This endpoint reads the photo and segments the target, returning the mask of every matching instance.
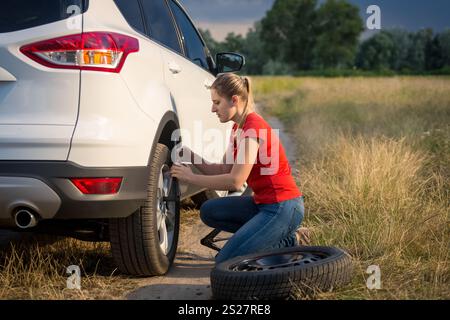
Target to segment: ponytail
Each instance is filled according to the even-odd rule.
[[[249,77],[245,76],[246,77],[242,77],[247,94],[246,104],[244,109],[243,116],[239,124],[238,123],[238,128],[242,128],[248,114],[249,113],[254,110],[254,103],[253,98],[252,85],[251,81]]]

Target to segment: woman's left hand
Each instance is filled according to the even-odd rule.
[[[181,165],[174,164],[171,168],[170,171],[172,177],[177,178],[180,182],[191,183],[194,179],[194,174],[189,166],[181,164]]]

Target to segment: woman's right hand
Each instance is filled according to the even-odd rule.
[[[170,169],[170,173],[172,177],[177,178],[180,182],[184,182],[189,184],[195,181],[194,176],[194,174],[189,166],[185,164],[174,164]]]

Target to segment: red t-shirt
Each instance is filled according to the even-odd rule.
[[[277,134],[261,116],[254,112],[248,115],[242,128],[239,134],[237,128],[237,124],[234,124],[230,140],[233,144],[233,151],[234,159],[236,162],[237,150],[237,138],[239,138],[239,142],[246,137],[250,137],[257,138],[259,142],[259,149],[257,158],[248,178],[247,182],[254,192],[254,200],[256,204],[270,204],[293,199],[302,195],[296,184],[291,172],[291,168],[282,145]]]

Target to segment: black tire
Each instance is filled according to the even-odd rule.
[[[351,280],[352,268],[351,258],[347,253],[337,248],[316,246],[306,247],[300,246],[296,247],[280,249],[258,254],[254,254],[233,258],[218,264],[211,272],[211,286],[214,299],[222,300],[234,300],[295,299],[307,295],[312,295],[317,292],[324,292],[345,284]],[[292,259],[297,256],[296,261],[287,263],[288,258]]]
[[[160,245],[160,234],[158,231],[158,213],[157,206],[161,197],[159,191],[159,186],[160,174],[163,167],[171,167],[169,148],[159,143],[156,147],[152,162],[150,165],[150,175],[148,181],[146,205],[127,218],[115,219],[110,219],[109,229],[112,254],[121,272],[132,275],[139,276],[147,276],[164,275],[168,271],[174,260],[177,248],[179,231],[180,205],[178,194],[178,182],[174,180],[171,194],[169,196],[178,200],[169,202],[172,207],[171,212],[174,211],[174,217],[170,224],[173,228],[173,235],[170,246],[168,243],[165,253]]]

